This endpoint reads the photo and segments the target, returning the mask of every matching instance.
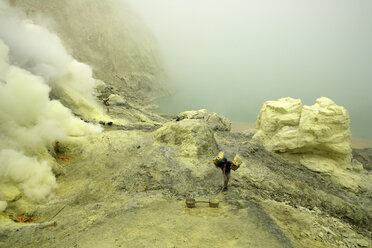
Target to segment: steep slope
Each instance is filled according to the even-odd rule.
[[[59,186],[54,200],[42,205],[32,204],[21,198],[23,205],[11,203],[6,212],[12,219],[16,215],[22,214],[40,219],[34,223],[19,223],[2,219],[0,243],[4,247],[13,247],[15,243],[21,247],[113,247],[205,247],[209,246],[218,247],[365,247],[371,246],[371,190],[364,187],[357,193],[344,188],[330,180],[326,175],[315,173],[301,165],[290,163],[278,156],[265,150],[262,146],[249,142],[252,135],[243,133],[213,132],[218,147],[210,150],[188,138],[183,144],[169,143],[157,139],[158,131],[116,130],[107,127],[101,134],[72,138],[60,143],[52,154],[59,162],[60,173],[57,179]],[[241,168],[232,174],[229,191],[221,191],[223,182],[220,170],[215,168],[209,159],[221,149],[231,156],[238,152],[242,157],[244,162]],[[198,202],[196,209],[187,209],[185,201],[189,196],[201,200],[216,199],[220,201],[220,208],[214,209]],[[202,154],[184,153],[184,146],[198,147]],[[369,181],[367,173],[360,179]],[[199,120],[194,120],[196,126],[201,125]],[[54,221],[56,226],[46,226]],[[193,120],[182,120],[189,124]]]
[[[31,0],[10,0],[11,5],[25,12],[29,18],[39,25],[44,26],[58,35],[73,57],[79,61],[92,66],[95,77],[114,87],[112,92],[123,95],[127,101],[139,103],[166,94],[167,90],[164,75],[156,48],[156,41],[146,29],[142,23],[123,1],[115,0],[102,1],[94,0],[63,1],[53,0],[49,1]]]
[[[308,248],[325,247],[372,247],[372,199],[370,166],[369,151],[360,151],[354,156],[365,166],[356,173],[345,174],[345,178],[355,182],[356,187],[352,189],[345,187],[326,173],[315,172],[297,163],[288,161],[277,154],[268,151],[251,138],[255,131],[241,132],[230,132],[230,120],[205,110],[183,113],[168,120],[156,114],[139,107],[145,100],[164,93],[164,89],[158,80],[162,78],[161,69],[154,54],[151,36],[137,29],[135,17],[118,1],[81,0],[77,1],[58,1],[15,0],[9,1],[13,6],[25,11],[28,17],[58,33],[63,43],[71,52],[74,57],[92,66],[96,77],[108,83],[96,91],[100,97],[107,97],[113,92],[112,103],[102,111],[112,119],[100,121],[102,133],[88,133],[84,136],[71,135],[65,139],[56,138],[40,151],[33,152],[34,160],[43,158],[52,168],[58,187],[55,191],[55,197],[39,203],[21,192],[15,192],[0,215],[0,247],[304,247]],[[228,191],[222,191],[223,180],[221,170],[214,167],[211,160],[222,149],[230,159],[238,152],[244,160],[241,168],[233,173]],[[219,200],[220,208],[210,208],[204,203],[197,203],[196,209],[188,209],[184,200],[191,197],[200,200]],[[44,98],[48,100],[49,91],[45,90]],[[21,169],[14,175],[25,175]],[[33,178],[38,173],[28,175]],[[77,118],[80,124],[86,123]]]

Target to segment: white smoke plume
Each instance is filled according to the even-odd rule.
[[[35,156],[36,152],[46,146],[65,139],[68,135],[77,136],[100,132],[100,127],[82,121],[73,115],[71,110],[62,105],[59,101],[50,99],[49,95],[54,84],[68,88],[84,97],[93,99],[91,93],[95,83],[90,67],[73,59],[66,51],[58,37],[41,27],[20,19],[19,14],[4,3],[0,1],[0,212],[7,208],[6,198],[8,188],[16,188],[31,200],[40,202],[48,199],[53,196],[53,191],[57,186],[56,179],[47,162]]]
[[[29,71],[32,73],[43,77],[48,84],[60,83],[71,88],[87,97],[91,97],[91,92],[95,85],[95,81],[92,76],[92,71],[90,67],[77,61],[67,52],[58,36],[50,32],[46,29],[40,26],[34,24],[29,20],[19,18],[22,14],[11,8],[4,3],[0,1],[0,37],[9,48],[9,57],[11,63]]]
[[[3,188],[8,186],[5,184],[17,185],[22,192],[29,198],[36,201],[41,201],[53,196],[52,192],[57,186],[56,180],[51,170],[46,161],[39,161],[34,157],[29,157],[20,152],[9,149],[0,150],[0,177],[2,180]]]

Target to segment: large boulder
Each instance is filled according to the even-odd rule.
[[[325,171],[332,170],[332,166],[324,166],[332,164],[337,167],[350,164],[351,158],[351,147],[350,142],[351,136],[349,115],[347,111],[344,107],[336,105],[330,98],[322,97],[317,99],[315,104],[311,106],[302,106],[301,99],[285,98],[280,99],[277,101],[269,101],[264,103],[257,120],[256,127],[259,130],[253,139],[257,140],[261,140],[266,149],[275,152],[297,154],[302,154],[301,162],[306,165],[317,171]],[[324,163],[319,161],[324,158]]]
[[[179,146],[181,156],[191,158],[199,158],[207,156],[212,157],[218,151],[217,144],[212,131],[203,121],[197,120],[182,120],[184,121],[173,122],[169,122],[155,132],[155,137],[158,142],[173,145]]]
[[[274,134],[284,127],[286,126],[291,127],[289,126],[295,127],[299,125],[300,118],[302,109],[302,103],[300,99],[295,99],[288,97],[286,98],[282,98],[277,101],[268,101],[263,104],[256,122],[256,129],[261,130],[267,134]]]
[[[230,131],[231,129],[231,121],[225,117],[221,115],[217,114],[213,112],[211,114],[208,110],[204,109],[200,109],[202,110],[192,111],[186,111],[181,113],[177,116],[177,120],[191,119],[196,120],[201,120],[205,121],[210,128],[215,131]]]

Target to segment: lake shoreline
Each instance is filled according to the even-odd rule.
[[[352,137],[351,140],[351,145],[353,149],[357,149],[372,148],[372,139],[361,138],[357,137]],[[232,121],[231,130],[233,132],[239,132],[244,131],[250,129],[254,129],[255,124],[246,122]]]

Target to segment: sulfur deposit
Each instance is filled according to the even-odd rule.
[[[217,145],[212,131],[205,122],[198,120],[182,120],[184,121],[172,122],[167,123],[156,132],[155,135],[156,138],[159,142],[164,143],[171,145],[175,145],[179,146],[181,154],[186,157],[193,158],[198,158],[208,156],[212,157],[217,151]]]
[[[23,193],[28,199],[39,202],[48,199],[53,196],[53,191],[57,186],[56,179],[46,160],[45,156],[41,158],[35,156],[57,141],[66,139],[68,135],[77,136],[100,132],[101,128],[92,124],[85,123],[72,114],[71,110],[62,105],[59,101],[49,99],[50,88],[42,78],[11,63],[8,46],[0,40],[0,135],[0,200],[13,201]],[[4,211],[6,204],[2,203],[0,209]]]
[[[231,121],[225,117],[216,113],[212,112],[212,113],[205,109],[200,109],[202,110],[192,111],[187,111],[183,112],[178,115],[177,114],[177,119],[180,120],[189,119],[204,120],[205,122],[212,130],[217,131],[230,131],[231,129]]]
[[[319,98],[314,106],[303,106],[301,100],[289,98],[266,102],[261,110],[257,123],[258,131],[230,132],[231,121],[220,115],[206,110],[188,111],[172,116],[150,112],[145,101],[164,92],[156,57],[152,48],[155,43],[133,25],[137,21],[119,0],[100,1],[96,0],[60,1],[20,0],[0,1],[0,247],[46,247],[191,247],[324,248],[345,248],[372,247],[372,197],[371,150],[353,150],[354,158],[350,165],[350,131],[347,111],[326,98]],[[212,163],[212,158],[220,151],[224,151],[227,158],[231,159],[238,153],[243,163],[237,171],[232,171],[228,191],[223,191],[223,172]],[[219,208],[211,208],[205,203],[198,203],[196,208],[190,209],[185,206],[185,198],[194,198],[201,201],[216,200],[220,202]],[[16,20],[19,35],[14,35],[5,23]],[[39,42],[54,48],[55,53],[43,54]],[[36,42],[37,46],[27,49],[28,58],[22,49]],[[11,13],[8,1],[21,15]],[[30,29],[39,32],[35,37]],[[26,58],[31,63],[21,63]]]
[[[264,103],[260,111],[256,124],[257,133],[254,138],[262,141],[266,149],[274,152],[292,154],[300,158],[300,162],[312,169],[316,171],[325,171],[330,170],[334,167],[346,168],[350,164],[351,158],[351,151],[350,140],[351,136],[349,115],[347,111],[344,107],[336,105],[331,99],[324,97],[318,98],[313,106],[303,106],[301,100],[289,98],[282,98],[276,101],[268,101]]]

